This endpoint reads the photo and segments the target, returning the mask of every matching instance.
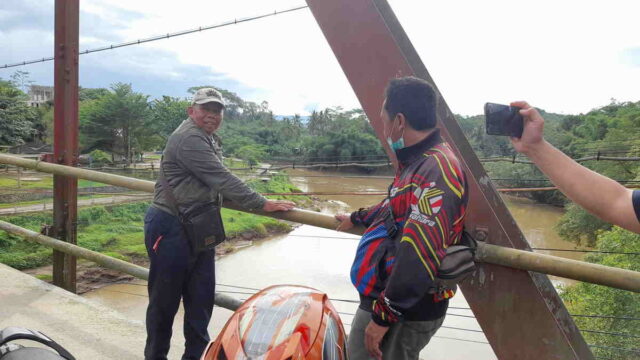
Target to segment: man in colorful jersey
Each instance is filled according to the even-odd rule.
[[[338,230],[345,230],[355,225],[364,225],[367,229],[359,243],[351,272],[351,280],[360,295],[361,302],[353,321],[348,342],[349,360],[374,359],[416,359],[443,322],[453,289],[434,289],[434,280],[447,248],[460,240],[467,201],[467,189],[465,177],[458,160],[449,147],[441,138],[436,125],[436,94],[429,84],[417,78],[407,77],[392,80],[386,89],[386,98],[381,111],[385,134],[390,147],[395,151],[399,165],[394,181],[390,188],[389,197],[377,205],[348,214],[335,216],[341,221]]]

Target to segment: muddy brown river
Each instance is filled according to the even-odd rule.
[[[253,246],[242,249],[218,260],[216,266],[217,290],[244,299],[259,289],[275,284],[299,284],[314,287],[327,293],[340,313],[347,332],[357,305],[349,301],[357,299],[357,294],[349,280],[349,272],[359,237],[324,229],[303,225],[288,234],[254,242]],[[459,292],[452,300],[445,323],[421,354],[421,358],[432,360],[491,359],[496,358],[480,329],[463,295]],[[562,213],[561,209],[534,203],[528,200],[506,197],[507,205],[533,247],[544,248],[575,249],[574,244],[562,240],[553,228]],[[111,285],[83,295],[120,311],[132,319],[144,321],[147,298],[145,282],[136,281],[131,283]],[[336,173],[293,170],[290,174],[293,183],[304,191],[386,191],[390,179],[335,178],[315,177],[319,175],[341,175]],[[378,196],[321,196],[330,201],[321,211],[328,213],[344,212],[373,204],[384,197]],[[230,315],[230,311],[216,307],[209,330],[213,337],[220,330]],[[182,311],[181,309],[174,324],[174,336],[182,336]],[[549,254],[577,259],[581,258],[581,253],[553,252]],[[559,279],[551,279],[555,285],[566,281]]]

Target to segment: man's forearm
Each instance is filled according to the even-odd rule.
[[[542,141],[539,145],[531,148],[526,154],[549,178],[567,197],[593,214],[607,221],[632,230],[636,229],[637,223],[631,201],[631,191],[615,181],[597,173],[579,164],[546,141]]]

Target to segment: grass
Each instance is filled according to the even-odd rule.
[[[226,167],[231,168],[247,168],[249,167],[245,161],[229,158],[223,158],[223,163]]]
[[[11,208],[23,206],[34,205],[39,205],[43,204],[43,198],[39,200],[35,200],[18,202],[10,203],[4,203],[0,204],[0,208]],[[83,195],[78,197],[78,199],[89,199],[94,198],[109,197],[114,195],[104,194],[99,194],[97,195]],[[50,204],[54,201],[52,198],[48,198],[44,200],[45,204]]]
[[[51,274],[36,274],[38,275],[34,276],[40,280],[48,282],[52,282],[53,280],[53,275]]]
[[[289,182],[289,179],[287,175],[272,176],[268,182],[263,181],[259,179],[254,179],[247,181],[248,185],[257,192],[262,193],[301,193],[302,191]],[[312,200],[309,196],[295,195],[278,195],[276,196],[267,196],[267,198],[273,199],[294,201],[299,207],[310,207],[312,204]]]
[[[49,190],[53,188],[53,176],[39,176],[41,179],[37,181],[22,181],[20,188],[23,189],[49,189]],[[4,176],[0,178],[0,188],[18,188],[18,180],[14,177],[10,177]],[[78,184],[78,188],[97,187],[108,186],[108,185],[92,181],[79,179]]]
[[[81,209],[78,213],[78,230],[77,241],[79,246],[127,261],[130,261],[147,257],[144,241],[143,220],[145,212],[149,205],[147,201],[127,204],[110,206],[98,206]],[[16,236],[0,231],[0,262],[18,269],[27,269],[50,264],[52,250],[39,244],[26,241]],[[234,210],[223,209],[222,214],[226,232],[229,238],[235,237],[247,232],[265,235],[270,231],[289,231],[290,226],[275,219],[250,214]],[[38,232],[43,224],[52,224],[52,214],[47,212],[27,215],[7,217],[2,220]],[[276,177],[270,182],[252,181],[249,185],[261,192],[294,192],[299,191],[289,183],[286,176]],[[292,197],[280,196],[276,198],[292,199],[300,204],[311,201],[308,197],[298,196]]]

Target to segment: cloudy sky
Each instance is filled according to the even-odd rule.
[[[584,1],[562,0],[510,1],[492,0],[474,1],[388,0],[453,111],[465,115],[481,114],[483,102],[507,102],[523,98],[549,112],[578,113],[609,103],[612,98],[622,101],[640,101],[640,2],[634,0]],[[302,114],[328,106],[359,107],[357,99],[309,10],[305,10],[152,43],[81,56],[80,85],[84,87],[107,87],[116,82],[130,82],[135,90],[156,97],[163,95],[185,96],[189,86],[211,84],[237,92],[244,98],[260,102],[266,99],[276,114]],[[82,0],[80,49],[86,49],[178,31],[305,5],[302,0],[188,0],[178,1],[126,0]],[[53,45],[54,0],[0,0],[0,65],[52,55]],[[27,70],[36,84],[49,85],[53,84],[53,62],[0,70],[0,78],[6,79],[17,69]]]

